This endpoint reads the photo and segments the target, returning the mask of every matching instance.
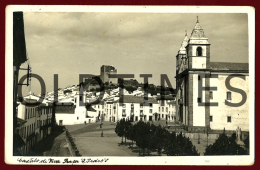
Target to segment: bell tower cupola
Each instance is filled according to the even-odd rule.
[[[206,69],[208,64],[210,61],[210,45],[208,41],[208,37],[204,34],[204,30],[203,29],[200,25],[199,20],[197,15],[197,21],[189,39],[188,44],[186,47],[189,63],[189,68],[192,69]]]

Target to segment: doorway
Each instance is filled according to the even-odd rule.
[[[59,120],[59,126],[62,126],[63,122],[63,120]]]

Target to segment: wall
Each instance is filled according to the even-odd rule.
[[[197,101],[198,95],[198,74],[193,74],[193,126],[205,126],[205,106],[199,106]],[[201,102],[205,102],[205,91],[202,91]],[[205,87],[205,78],[200,78],[200,81],[202,81],[202,86]]]
[[[248,97],[249,91],[249,76],[247,75],[245,80],[236,77],[231,79],[230,84],[232,86],[241,89],[246,92],[247,96],[247,99],[245,104],[239,107],[231,107],[226,105],[225,103],[227,92],[231,90],[226,89],[225,81],[229,74],[219,73],[218,74],[218,78],[211,78],[210,81],[210,86],[213,87],[217,87],[217,91],[212,91],[213,93],[213,99],[210,100],[210,102],[218,102],[218,107],[211,106],[210,109],[210,115],[213,116],[213,121],[209,123],[211,128],[217,130],[223,130],[224,128],[227,130],[236,130],[237,126],[241,127],[242,132],[243,131],[248,131],[249,129],[249,95]],[[232,96],[232,100],[227,100],[230,102],[235,103],[239,103],[242,99],[242,98],[241,94],[237,93],[231,91]],[[227,116],[231,116],[231,122],[227,122]]]
[[[206,57],[193,57],[192,68],[195,69],[206,69]]]

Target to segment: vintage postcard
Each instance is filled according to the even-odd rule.
[[[7,164],[72,165],[253,165],[255,158],[255,90],[255,11],[254,7],[196,6],[26,6],[10,5],[6,9],[5,103],[5,160]]]

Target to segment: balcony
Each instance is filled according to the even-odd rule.
[[[126,114],[124,113],[122,113],[122,117],[126,117]]]

